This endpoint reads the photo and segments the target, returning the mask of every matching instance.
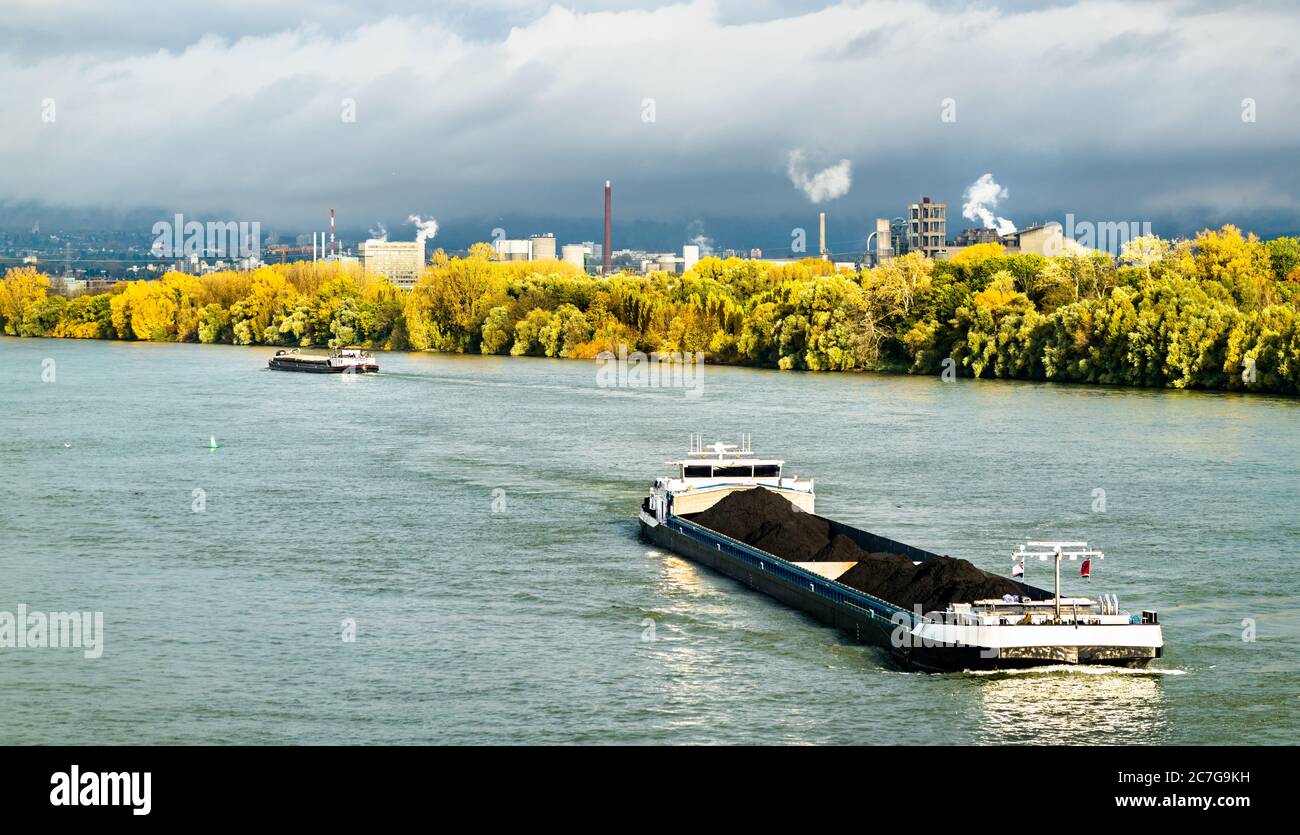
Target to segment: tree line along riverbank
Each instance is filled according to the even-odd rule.
[[[51,291],[51,280],[33,267],[11,268],[0,282],[0,328],[9,335],[315,347],[354,345],[385,349],[586,358],[627,345],[630,351],[704,352],[712,362],[813,371],[869,370],[1157,387],[1202,388],[1295,394],[1300,392],[1300,238],[1264,240],[1227,225],[1178,242],[1147,236],[1129,241],[1118,256],[1075,248],[1057,257],[1005,253],[997,243],[971,246],[945,262],[910,254],[858,273],[815,259],[779,264],[753,260],[705,258],[684,274],[617,275],[598,279],[562,262],[496,262],[486,244],[476,244],[463,259],[438,251],[416,287],[408,292],[348,265],[301,262],[197,276],[171,272],[158,280],[120,282],[105,292],[68,297]]]

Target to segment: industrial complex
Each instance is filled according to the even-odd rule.
[[[948,204],[923,196],[897,216],[877,218],[865,231],[858,220],[834,247],[827,239],[827,212],[817,215],[817,248],[810,254],[832,262],[840,269],[860,271],[914,251],[934,260],[948,260],[970,245],[1000,244],[1008,254],[1027,253],[1050,256],[1062,253],[1065,241],[1060,223],[1039,223],[1009,232],[978,226],[949,237]],[[263,263],[305,260],[357,264],[366,274],[383,277],[399,288],[413,289],[425,271],[432,253],[425,246],[432,233],[421,229],[413,241],[389,240],[385,230],[349,248],[335,231],[335,209],[329,209],[329,229],[312,233],[309,248],[303,235],[293,246],[276,242],[262,246],[260,252],[240,258],[225,257],[223,252],[187,252],[170,262],[143,260],[115,277],[73,269],[69,254],[57,286],[66,293],[105,286],[121,278],[157,278],[168,270],[199,274],[229,269],[248,270]],[[789,254],[758,249],[713,249],[702,235],[673,252],[614,247],[612,183],[604,180],[602,240],[560,242],[552,231],[538,230],[522,238],[494,237],[491,246],[498,261],[561,262],[599,277],[617,272],[648,273],[656,272],[681,273],[691,270],[702,257],[745,258],[785,264],[811,256],[803,248],[792,244]],[[21,262],[34,265],[45,258],[29,251]]]
[[[1063,229],[1058,223],[1041,223],[1004,234],[995,229],[979,227],[965,229],[953,238],[948,238],[948,205],[925,196],[908,206],[903,216],[877,219],[859,247],[847,252],[835,252],[827,241],[827,212],[818,213],[818,256],[841,268],[854,270],[875,266],[913,251],[935,260],[947,260],[970,245],[996,243],[1009,254],[1030,253],[1049,256],[1061,253],[1064,243]],[[497,261],[560,261],[595,275],[608,275],[616,271],[646,274],[654,272],[682,273],[692,269],[701,257],[715,254],[698,243],[684,244],[678,253],[613,248],[612,182],[604,181],[603,242],[587,241],[560,244],[552,232],[537,232],[525,238],[498,237],[491,242]],[[424,242],[396,242],[383,239],[369,239],[359,246],[365,273],[384,277],[398,287],[414,288],[427,263]],[[312,259],[358,261],[335,237],[334,214],[331,209],[329,232],[313,235]],[[740,257],[785,264],[809,256],[793,251],[789,257],[765,257],[760,249],[741,251],[725,249],[715,253],[725,258]]]

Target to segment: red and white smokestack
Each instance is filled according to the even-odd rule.
[[[604,230],[603,253],[603,273],[606,277],[610,274],[611,260],[611,217],[612,213],[611,184],[610,180],[606,180],[604,198]]]
[[[334,254],[335,242],[335,210],[331,207],[330,212],[329,250],[330,254]]]

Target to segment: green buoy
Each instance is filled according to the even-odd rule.
[[[220,446],[216,443],[215,435],[210,436],[210,442],[207,448],[215,450]]]

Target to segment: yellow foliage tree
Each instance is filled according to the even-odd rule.
[[[1219,230],[1205,230],[1198,234],[1195,240],[1182,242],[1177,248],[1175,259],[1179,274],[1204,281],[1219,283],[1229,288],[1239,305],[1246,310],[1258,309],[1276,302],[1276,295],[1268,250],[1255,234],[1243,235],[1240,229],[1232,225],[1226,225]]]
[[[911,252],[900,257],[887,260],[867,273],[863,282],[864,287],[888,315],[905,318],[911,311],[916,299],[930,290],[933,274],[933,261],[920,252]]]
[[[199,278],[181,273],[168,273],[162,279],[163,291],[170,299],[174,306],[174,317],[173,338],[177,341],[197,341],[200,311],[207,302],[208,293]]]
[[[40,273],[33,267],[10,268],[0,283],[0,325],[3,325],[3,332],[12,335],[18,335],[20,327],[28,309],[45,300],[50,283],[48,277]]]
[[[990,242],[976,244],[963,248],[954,255],[951,260],[954,265],[966,268],[973,268],[992,258],[1001,256],[1006,253],[1001,244]]]
[[[169,290],[159,281],[134,281],[126,283],[123,291],[114,296],[111,303],[113,325],[120,336],[149,341],[166,341],[175,338],[177,304]]]

